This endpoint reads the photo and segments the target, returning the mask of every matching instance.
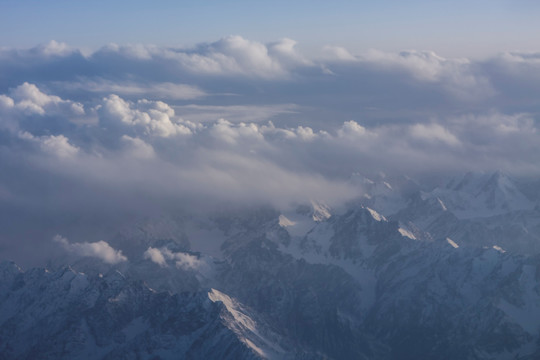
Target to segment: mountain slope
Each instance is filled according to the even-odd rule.
[[[204,292],[177,294],[157,293],[139,282],[128,281],[122,274],[115,271],[101,277],[90,277],[67,268],[54,272],[37,269],[23,272],[11,263],[2,263],[0,285],[2,292],[0,300],[0,348],[1,358],[79,359],[100,358],[106,359],[133,358],[173,359],[182,358],[191,359],[212,358],[235,359],[255,359],[263,357],[245,338],[240,339],[230,328],[231,314],[226,305]]]

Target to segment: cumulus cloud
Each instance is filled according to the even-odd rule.
[[[110,120],[127,126],[131,126],[143,128],[145,133],[162,137],[167,137],[175,135],[191,135],[191,130],[187,127],[174,119],[175,112],[170,106],[161,101],[152,101],[144,99],[139,100],[135,103],[127,101],[114,94],[103,99],[103,105],[98,109],[104,121]]]
[[[122,135],[121,140],[125,145],[128,152],[130,156],[137,158],[144,159],[149,159],[154,157],[155,153],[153,147],[142,140],[138,138],[134,138],[127,135]]]
[[[258,42],[249,40],[237,35],[225,37],[212,43],[200,44],[194,49],[166,48],[138,44],[121,46],[116,44],[111,44],[101,49],[93,55],[97,57],[108,56],[116,54],[128,59],[134,59],[138,61],[161,61],[191,72],[223,76],[242,75],[265,78],[278,78],[288,74],[288,66],[294,66],[298,64],[306,64],[310,63],[294,50],[295,42],[288,38],[268,45]]]
[[[58,42],[52,39],[49,43],[41,45],[36,48],[37,51],[47,57],[54,56],[64,56],[72,54],[75,50],[63,42]]]
[[[337,132],[339,137],[344,138],[351,138],[356,139],[366,134],[366,128],[359,124],[355,121],[354,120],[350,120],[343,123],[343,124]]]
[[[52,135],[36,137],[28,132],[24,131],[20,131],[18,135],[19,138],[25,140],[39,144],[40,149],[44,152],[55,156],[59,158],[67,159],[72,158],[76,156],[80,149],[70,143],[68,138],[63,135]]]
[[[62,158],[67,158],[75,156],[79,150],[78,148],[70,144],[68,140],[64,135],[60,135],[56,136],[50,135],[52,136],[41,137],[41,147],[44,151],[49,152],[58,156]]]
[[[213,209],[217,203],[238,204],[270,204],[279,208],[315,199],[338,204],[356,196],[362,191],[349,180],[353,173],[406,173],[412,176],[470,170],[502,170],[515,175],[540,175],[537,164],[540,145],[538,128],[540,55],[534,54],[502,54],[489,60],[447,59],[431,52],[411,51],[396,53],[369,51],[356,57],[343,48],[329,46],[321,59],[302,56],[293,40],[285,39],[266,44],[233,36],[187,48],[111,45],[84,56],[78,50],[56,43],[26,50],[0,50],[0,194],[4,213],[23,219],[14,209],[41,219],[41,214],[65,219],[68,214],[92,213],[107,222],[113,215],[160,211],[174,206]],[[148,251],[148,258],[159,264],[190,264],[192,255],[167,255],[166,250],[156,249]],[[69,245],[69,249],[107,248],[101,243],[83,242]],[[62,229],[71,219],[49,234],[66,233]]]
[[[81,123],[87,121],[87,115],[84,106],[80,102],[63,99],[55,95],[50,95],[42,91],[34,84],[25,82],[14,88],[10,89],[8,94],[4,94],[0,96],[0,129],[3,128],[15,133],[24,128],[24,122],[29,130],[36,130],[40,133],[44,128],[48,127],[55,131],[60,131],[64,129],[52,129],[59,126],[61,120],[66,120],[62,128],[69,127],[69,123]],[[57,138],[51,138],[47,141],[49,145],[62,140],[64,138],[61,137]],[[50,148],[46,144],[45,148]]]
[[[86,242],[80,243],[71,243],[65,238],[57,234],[52,240],[59,244],[67,251],[73,253],[79,256],[88,257],[93,257],[98,258],[109,264],[115,264],[127,261],[127,257],[124,256],[120,250],[116,250],[110,246],[107,242],[101,241],[90,243]]]
[[[160,249],[150,247],[145,251],[144,255],[144,259],[148,259],[162,267],[166,267],[167,265],[165,257]]]
[[[166,248],[155,248],[149,247],[144,254],[144,258],[149,260],[157,264],[162,267],[168,267],[167,261],[172,261],[176,267],[186,270],[200,270],[201,268],[206,266],[206,263],[201,259],[196,256],[192,255],[188,253],[180,252],[173,252]]]
[[[43,116],[46,112],[53,112],[70,115],[84,115],[84,110],[83,105],[79,103],[61,99],[60,97],[52,95],[48,95],[39,90],[36,85],[25,82],[11,91],[11,97],[13,98],[15,107],[24,111],[29,114],[36,113]]]
[[[464,100],[477,99],[483,99],[494,95],[495,91],[488,77],[485,76],[483,72],[477,70],[469,59],[462,58],[446,59],[431,51],[405,51],[398,53],[388,53],[375,50],[371,50],[362,56],[360,61],[375,67],[380,67],[392,71],[398,70],[405,71],[410,74],[416,79],[423,82],[439,84],[442,89]]]
[[[285,70],[277,60],[269,55],[267,46],[261,43],[248,40],[238,36],[228,36],[216,42],[203,46],[199,48],[200,53],[196,54],[182,53],[170,54],[168,55],[176,59],[183,65],[193,71],[206,73],[227,74],[232,74],[243,73],[254,76],[271,77],[284,75]]]

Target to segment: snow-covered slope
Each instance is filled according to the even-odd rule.
[[[520,189],[527,189],[531,193],[532,185],[519,183],[510,177],[500,172],[493,173],[469,173],[449,179],[438,187],[405,192],[394,189],[381,194],[379,182],[373,193],[368,192],[361,203],[376,210],[390,219],[398,221],[401,228],[418,239],[433,239],[442,241],[449,237],[460,246],[489,247],[497,246],[513,253],[525,255],[540,254],[540,208],[534,199],[530,199]],[[390,198],[392,204],[401,204],[398,206],[387,206]]]
[[[139,282],[132,282],[116,271],[101,276],[91,277],[68,268],[53,272],[37,269],[24,272],[11,263],[0,264],[0,287],[2,291],[0,298],[0,351],[3,359],[20,358],[59,359],[115,359],[119,358],[166,359],[200,359],[204,358],[243,359],[268,358],[257,345],[260,338],[258,325],[246,315],[239,319],[238,310],[239,305],[224,294],[214,291],[177,294],[158,293]],[[233,331],[233,323],[244,325],[250,323],[252,333]],[[285,351],[281,350],[282,358],[287,356]]]
[[[0,358],[85,358],[186,358],[225,359],[229,358],[304,359],[534,359],[540,352],[540,258],[534,253],[540,231],[540,213],[525,200],[515,184],[497,174],[472,181],[459,181],[431,191],[398,192],[404,208],[388,216],[367,205],[364,198],[336,211],[317,202],[281,211],[266,207],[217,212],[207,215],[160,216],[137,221],[133,229],[123,229],[106,241],[113,248],[127,255],[127,260],[111,265],[91,257],[71,258],[71,268],[52,263],[51,270],[33,269],[25,272],[12,263],[1,263],[0,274]],[[460,204],[484,209],[479,216],[462,216]],[[528,256],[518,255],[524,249],[532,249]]]
[[[461,178],[456,178],[452,179],[443,187],[435,189],[427,196],[431,198],[435,197],[440,199],[445,205],[448,210],[461,219],[488,217],[521,210],[532,210],[534,207],[534,203],[526,198],[517,187],[512,179],[500,172],[496,172],[491,174],[480,174],[468,173]]]

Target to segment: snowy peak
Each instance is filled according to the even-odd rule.
[[[204,291],[171,295],[167,292],[157,293],[140,282],[127,280],[118,271],[101,276],[87,276],[66,267],[54,272],[41,269],[35,269],[21,273],[9,281],[0,281],[0,289],[5,290],[0,297],[0,352],[5,359],[34,358],[46,359],[159,358],[170,359],[177,358],[266,359],[249,344],[249,338],[239,338],[239,334],[228,328],[223,315],[223,307],[213,301]],[[222,293],[218,296],[221,301],[227,299],[233,312],[243,307]]]
[[[312,211],[312,219],[317,222],[319,222],[324,221],[328,219],[332,216],[330,207],[327,205],[321,202],[315,201],[311,201]]]
[[[313,256],[323,257],[315,261],[319,262],[324,258],[328,262],[343,261],[362,262],[381,262],[381,257],[392,256],[403,244],[417,238],[411,232],[404,228],[400,228],[397,222],[388,220],[383,216],[369,207],[359,206],[343,214],[332,217],[329,221],[318,224],[301,240],[300,247],[303,254],[316,260]]]
[[[281,359],[286,358],[286,351],[278,344],[279,336],[263,326],[260,322],[255,320],[253,315],[250,314],[251,311],[245,307],[236,300],[224,293],[215,289],[211,289],[208,293],[209,299],[214,303],[219,302],[223,304],[226,311],[222,312],[221,317],[225,326],[235,333],[240,341],[242,342],[255,353],[262,358],[267,359]]]
[[[406,199],[411,189],[417,187],[410,185],[414,182],[407,178],[388,179],[384,176],[379,176],[373,180],[357,173],[352,175],[350,180],[352,184],[361,188],[364,194],[360,201],[364,205],[369,207],[386,216],[396,213],[401,209],[406,206]]]
[[[439,198],[451,212],[459,218],[479,218],[497,215],[520,210],[532,210],[534,207],[534,203],[528,200],[525,196],[518,188],[513,180],[508,176],[500,172],[496,172],[491,174],[475,173],[469,172],[461,178],[455,178],[449,181],[444,187],[435,189],[429,196]]]
[[[319,222],[324,221],[328,219],[332,216],[330,207],[326,204],[322,202],[316,201],[312,201],[308,204],[304,204],[300,205],[296,208],[296,213],[304,216],[309,218],[315,222]]]
[[[388,195],[394,191],[393,187],[384,179],[374,180],[368,178],[358,173],[354,173],[350,180],[352,184],[359,186],[364,190],[367,195],[371,197],[383,195]]]

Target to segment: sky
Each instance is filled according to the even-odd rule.
[[[538,178],[540,174],[540,47],[534,39],[539,27],[533,20],[539,9],[529,1],[418,1],[342,2],[298,1],[288,5],[284,2],[234,1],[230,2],[0,1],[0,230],[0,258],[16,257],[19,261],[64,247],[86,253],[97,248],[114,255],[104,244],[74,246],[54,238],[58,233],[78,243],[96,244],[121,225],[139,218],[184,209],[203,212],[228,204],[241,207],[267,205],[283,210],[315,199],[336,207],[364,193],[357,176],[408,176],[420,181],[431,176],[443,179],[469,171],[484,172],[502,171],[515,178]]]
[[[84,48],[94,49],[110,42],[125,44],[136,43],[176,46],[187,46],[231,35],[237,35],[264,42],[286,37],[293,38],[307,51],[315,51],[319,45],[342,45],[355,53],[371,48],[389,51],[414,49],[434,51],[444,56],[484,57],[503,51],[534,51],[537,43],[539,6],[532,0],[472,0],[436,1],[414,0],[405,2],[392,0],[374,1],[336,1],[332,2],[316,0],[280,1],[213,1],[140,1],[66,1],[0,0],[0,46],[17,47],[28,47],[53,40]]]

